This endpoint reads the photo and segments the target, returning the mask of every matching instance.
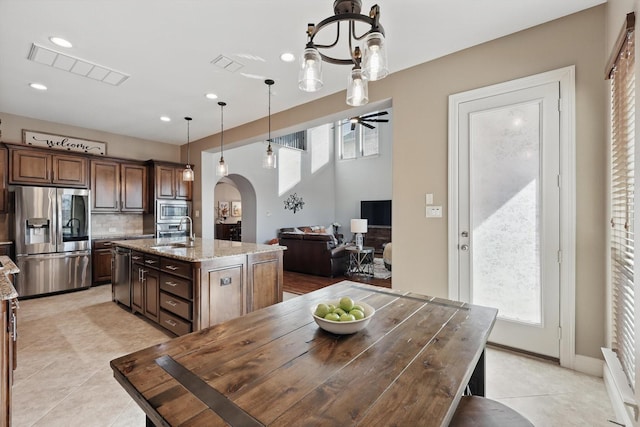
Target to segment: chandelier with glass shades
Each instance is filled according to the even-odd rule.
[[[353,106],[360,106],[368,103],[368,81],[375,81],[386,77],[389,73],[387,65],[386,50],[384,46],[385,36],[384,29],[379,22],[380,14],[380,9],[378,5],[374,5],[371,9],[368,16],[361,14],[361,0],[334,0],[334,15],[321,21],[316,25],[312,23],[308,24],[307,33],[308,37],[306,46],[301,59],[301,66],[299,76],[299,89],[308,92],[314,92],[319,90],[323,87],[322,72],[322,61],[342,65],[352,65],[353,67],[348,77],[347,94],[346,104]],[[345,59],[332,56],[334,48],[340,44],[340,31],[343,23],[346,24],[348,37],[346,42],[341,42],[348,45],[349,57]],[[333,42],[328,44],[315,43],[316,37],[324,28],[335,27],[335,38]],[[364,23],[365,31],[359,36],[356,32],[356,27],[361,27]],[[362,50],[354,44],[362,42]]]

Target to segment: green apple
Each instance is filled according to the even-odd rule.
[[[338,314],[334,313],[328,313],[324,318],[325,320],[334,321],[340,321],[340,317]]]
[[[346,311],[341,308],[337,308],[332,312],[338,314],[340,317],[341,315],[346,313]]]
[[[339,303],[339,307],[343,309],[344,311],[348,312],[352,310],[354,306],[354,302],[350,297],[346,296],[340,299]]]
[[[355,304],[352,309],[351,311],[354,310],[359,310],[364,313],[364,309],[361,305]]]
[[[353,314],[348,313],[344,313],[339,317],[340,322],[347,322],[356,320],[356,319]]]
[[[363,311],[356,309],[354,309],[349,312],[349,314],[351,314],[355,319],[356,320],[360,320],[364,318],[365,316]]]
[[[317,316],[323,318],[328,314],[330,313],[329,307],[327,304],[321,303],[319,304],[318,304],[314,313]]]

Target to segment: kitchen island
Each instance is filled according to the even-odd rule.
[[[7,256],[1,254],[0,259],[0,327],[1,329],[0,338],[0,427],[11,426],[11,408],[13,376],[13,372],[17,366],[17,322],[18,294],[15,289],[13,283],[13,276],[20,271],[13,261]]]
[[[131,308],[134,313],[139,313],[176,335],[183,335],[193,331],[197,331],[282,301],[283,254],[284,246],[196,238],[194,242],[189,242],[184,239],[148,239],[113,241],[112,246],[131,249]]]

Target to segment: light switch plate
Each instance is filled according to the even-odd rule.
[[[425,199],[426,205],[432,205],[433,203],[433,193],[426,193],[426,195]]]

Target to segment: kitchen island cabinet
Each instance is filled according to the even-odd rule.
[[[176,335],[182,335],[208,327],[282,301],[282,252],[285,247],[197,238],[193,247],[182,246],[184,239],[152,239],[117,241],[112,245],[132,249],[132,309],[134,313],[139,313]]]
[[[18,295],[13,285],[13,275],[20,271],[10,258],[6,256],[0,256],[0,313],[1,317],[0,324],[1,329],[0,336],[0,427],[7,427],[11,425],[11,409],[12,395],[13,373],[17,366],[17,321]]]

